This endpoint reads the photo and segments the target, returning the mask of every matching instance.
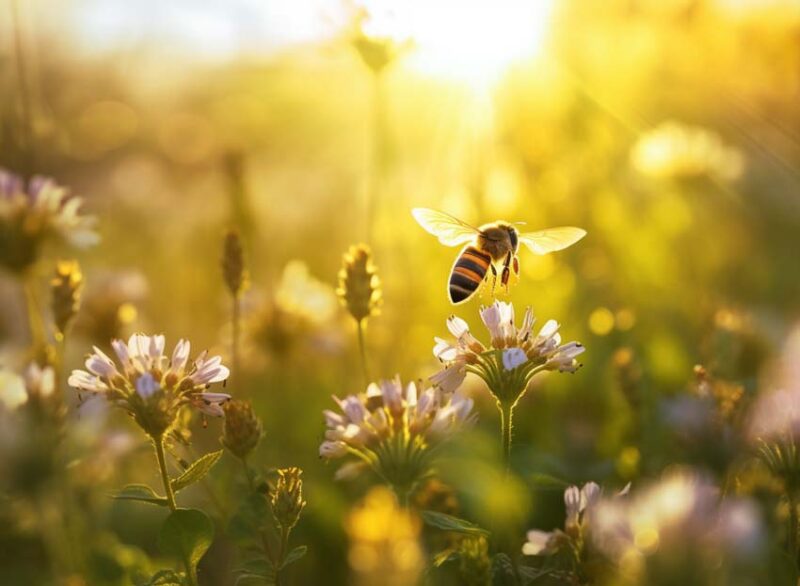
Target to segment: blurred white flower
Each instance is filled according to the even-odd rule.
[[[50,178],[36,176],[28,181],[0,167],[0,244],[0,264],[15,272],[22,272],[37,260],[43,244],[52,238],[61,239],[74,246],[85,247],[97,243],[99,239],[93,228],[95,219],[80,213],[82,199],[70,195],[67,189],[58,185]]]
[[[705,176],[720,180],[733,180],[741,175],[744,165],[744,159],[739,151],[725,144],[718,135],[705,128],[670,121],[663,123],[643,135],[636,144],[631,153],[631,160],[634,167],[643,174],[659,178],[689,178]]]

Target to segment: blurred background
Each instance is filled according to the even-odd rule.
[[[91,343],[107,349],[110,338],[138,331],[166,334],[169,347],[180,337],[229,356],[230,306],[219,269],[223,233],[234,226],[243,236],[251,284],[244,298],[243,368],[227,389],[254,402],[267,434],[254,461],[260,466],[302,466],[309,506],[296,534],[310,554],[290,571],[292,584],[347,583],[345,513],[372,481],[333,482],[334,468],[317,458],[323,431],[321,411],[334,405],[330,397],[362,390],[354,323],[339,306],[334,290],[343,252],[358,241],[370,244],[383,286],[383,311],[367,325],[369,365],[374,377],[428,378],[438,367],[430,349],[453,311],[478,328],[478,298],[454,310],[446,299],[447,275],[458,250],[445,248],[416,225],[408,210],[416,205],[440,209],[477,225],[499,219],[526,222],[525,231],[560,225],[582,226],[589,236],[568,251],[540,258],[521,250],[521,279],[508,298],[562,324],[562,336],[585,343],[584,367],[574,376],[542,376],[517,410],[513,483],[492,466],[498,423],[491,397],[479,383],[467,381],[481,416],[475,431],[456,445],[442,477],[456,489],[461,515],[486,526],[507,518],[522,539],[529,526],[554,527],[563,519],[561,492],[540,479],[595,480],[616,487],[679,463],[694,465],[721,481],[742,453],[691,401],[704,392],[735,406],[751,401],[800,311],[800,3],[796,0],[592,0],[341,2],[334,0],[123,1],[111,0],[10,1],[0,2],[0,165],[21,174],[47,174],[85,198],[85,208],[98,217],[102,244],[78,255],[86,280],[83,309],[68,348],[67,368],[78,368]],[[156,482],[148,446],[123,418],[89,402],[74,416],[91,451],[74,464],[85,467],[93,524],[129,556],[158,553],[151,538],[164,512],[106,497],[128,481]],[[28,337],[22,294],[13,278],[0,277],[0,348],[4,367],[20,368]],[[5,530],[0,563],[22,583],[36,583],[37,540],[23,523]],[[221,539],[203,562],[208,584],[224,584],[232,548]],[[220,425],[215,421],[193,433],[198,454],[217,447]],[[212,481],[222,493],[235,490],[236,462],[223,460]],[[201,505],[209,499],[199,487],[188,494]]]

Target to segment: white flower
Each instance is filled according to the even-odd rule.
[[[29,397],[34,396],[45,398],[50,396],[54,393],[56,384],[55,379],[55,372],[51,366],[40,367],[37,363],[32,362],[25,371],[23,379],[25,385],[25,389]]]
[[[365,394],[347,396],[343,399],[333,397],[342,412],[323,411],[326,424],[325,440],[319,447],[320,456],[331,460],[353,455],[360,459],[362,466],[341,471],[340,477],[350,477],[353,471],[369,466],[390,484],[401,485],[406,489],[429,473],[433,448],[459,430],[463,424],[471,420],[473,401],[458,394],[446,394],[439,388],[420,389],[414,382],[403,386],[398,376],[391,380],[370,384]]]
[[[572,543],[574,547],[582,547],[589,526],[588,517],[599,501],[603,491],[597,483],[589,482],[580,489],[576,486],[570,486],[564,491],[565,515],[564,531],[557,529],[551,532],[536,530],[529,531],[527,535],[527,541],[523,546],[523,555],[551,555],[557,552],[561,547]],[[618,496],[625,494],[630,486],[628,485]]]
[[[527,388],[527,384],[536,373],[543,370],[566,372],[575,372],[580,366],[576,359],[585,349],[579,342],[568,342],[562,346],[558,323],[554,320],[548,320],[537,334],[533,334],[534,316],[530,307],[526,308],[521,325],[517,328],[514,320],[515,312],[512,304],[496,300],[491,306],[481,308],[480,316],[491,337],[491,345],[487,348],[471,334],[468,324],[462,319],[452,316],[447,321],[447,328],[455,338],[455,343],[436,337],[433,353],[444,365],[442,370],[430,377],[432,383],[446,392],[453,392],[459,388],[468,371],[474,373],[483,379],[498,400],[513,402]]]
[[[10,255],[6,258],[5,249],[0,252],[0,263],[14,270],[23,270],[35,262],[42,243],[55,237],[78,247],[94,245],[99,239],[93,228],[95,218],[80,214],[81,198],[71,196],[67,189],[57,185],[52,179],[36,176],[28,182],[0,167],[0,228],[6,236]]]
[[[111,344],[120,364],[117,364],[96,346],[86,361],[86,370],[74,370],[68,380],[68,384],[80,391],[104,395],[109,401],[132,413],[141,424],[151,425],[153,417],[140,410],[137,403],[131,400],[135,394],[146,401],[158,391],[163,391],[165,400],[163,407],[165,415],[157,420],[157,428],[171,425],[178,408],[184,405],[191,405],[207,415],[223,416],[222,405],[230,399],[230,394],[207,392],[208,385],[224,381],[229,375],[229,369],[223,365],[219,356],[208,357],[207,352],[203,352],[194,362],[189,362],[190,342],[180,339],[173,352],[171,361],[165,354],[165,337],[161,335],[149,336],[135,333],[127,341],[113,340]]]

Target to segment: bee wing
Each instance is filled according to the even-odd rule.
[[[411,210],[412,214],[419,224],[428,232],[437,237],[440,242],[447,246],[457,246],[468,242],[475,238],[476,235],[480,233],[480,230],[446,213],[426,208],[415,208]]]
[[[580,228],[574,227],[557,227],[534,232],[524,233],[519,235],[520,242],[524,244],[535,254],[542,255],[567,248],[581,239],[586,235],[586,231]]]

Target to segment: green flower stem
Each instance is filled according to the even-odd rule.
[[[164,442],[164,436],[152,437],[154,445],[164,488],[169,507],[173,511],[177,510],[177,506],[168,471],[166,461]],[[186,570],[188,579],[191,586],[198,586],[198,581],[196,569],[189,559],[183,559]]]
[[[264,552],[275,570],[275,582],[276,586],[279,586],[278,567],[282,560],[276,559],[273,554],[268,535],[266,530],[262,529],[259,532]],[[243,466],[245,476],[247,480],[248,487],[251,493],[256,493],[256,487],[253,478],[253,473],[246,458],[239,458]]]
[[[788,490],[789,504],[789,555],[791,558],[795,573],[795,581],[800,575],[800,565],[798,565],[798,555],[797,547],[798,531],[800,531],[800,519],[797,514],[797,490],[791,488]]]
[[[365,388],[370,383],[367,361],[367,357],[364,330],[364,319],[362,319],[357,321],[357,333],[360,357]]]
[[[36,293],[35,280],[32,270],[23,277],[23,286],[25,294],[30,331],[32,344],[35,349],[39,349],[44,345],[46,337],[46,332],[44,323],[41,316],[40,309]]]
[[[508,405],[498,402],[497,404],[501,420],[501,442],[505,467],[507,474],[510,470],[510,462],[512,445],[513,423],[513,416],[514,404]]]
[[[232,341],[231,351],[232,365],[232,371],[237,382],[239,382],[240,370],[240,333],[241,309],[240,298],[238,294],[232,294]]]

